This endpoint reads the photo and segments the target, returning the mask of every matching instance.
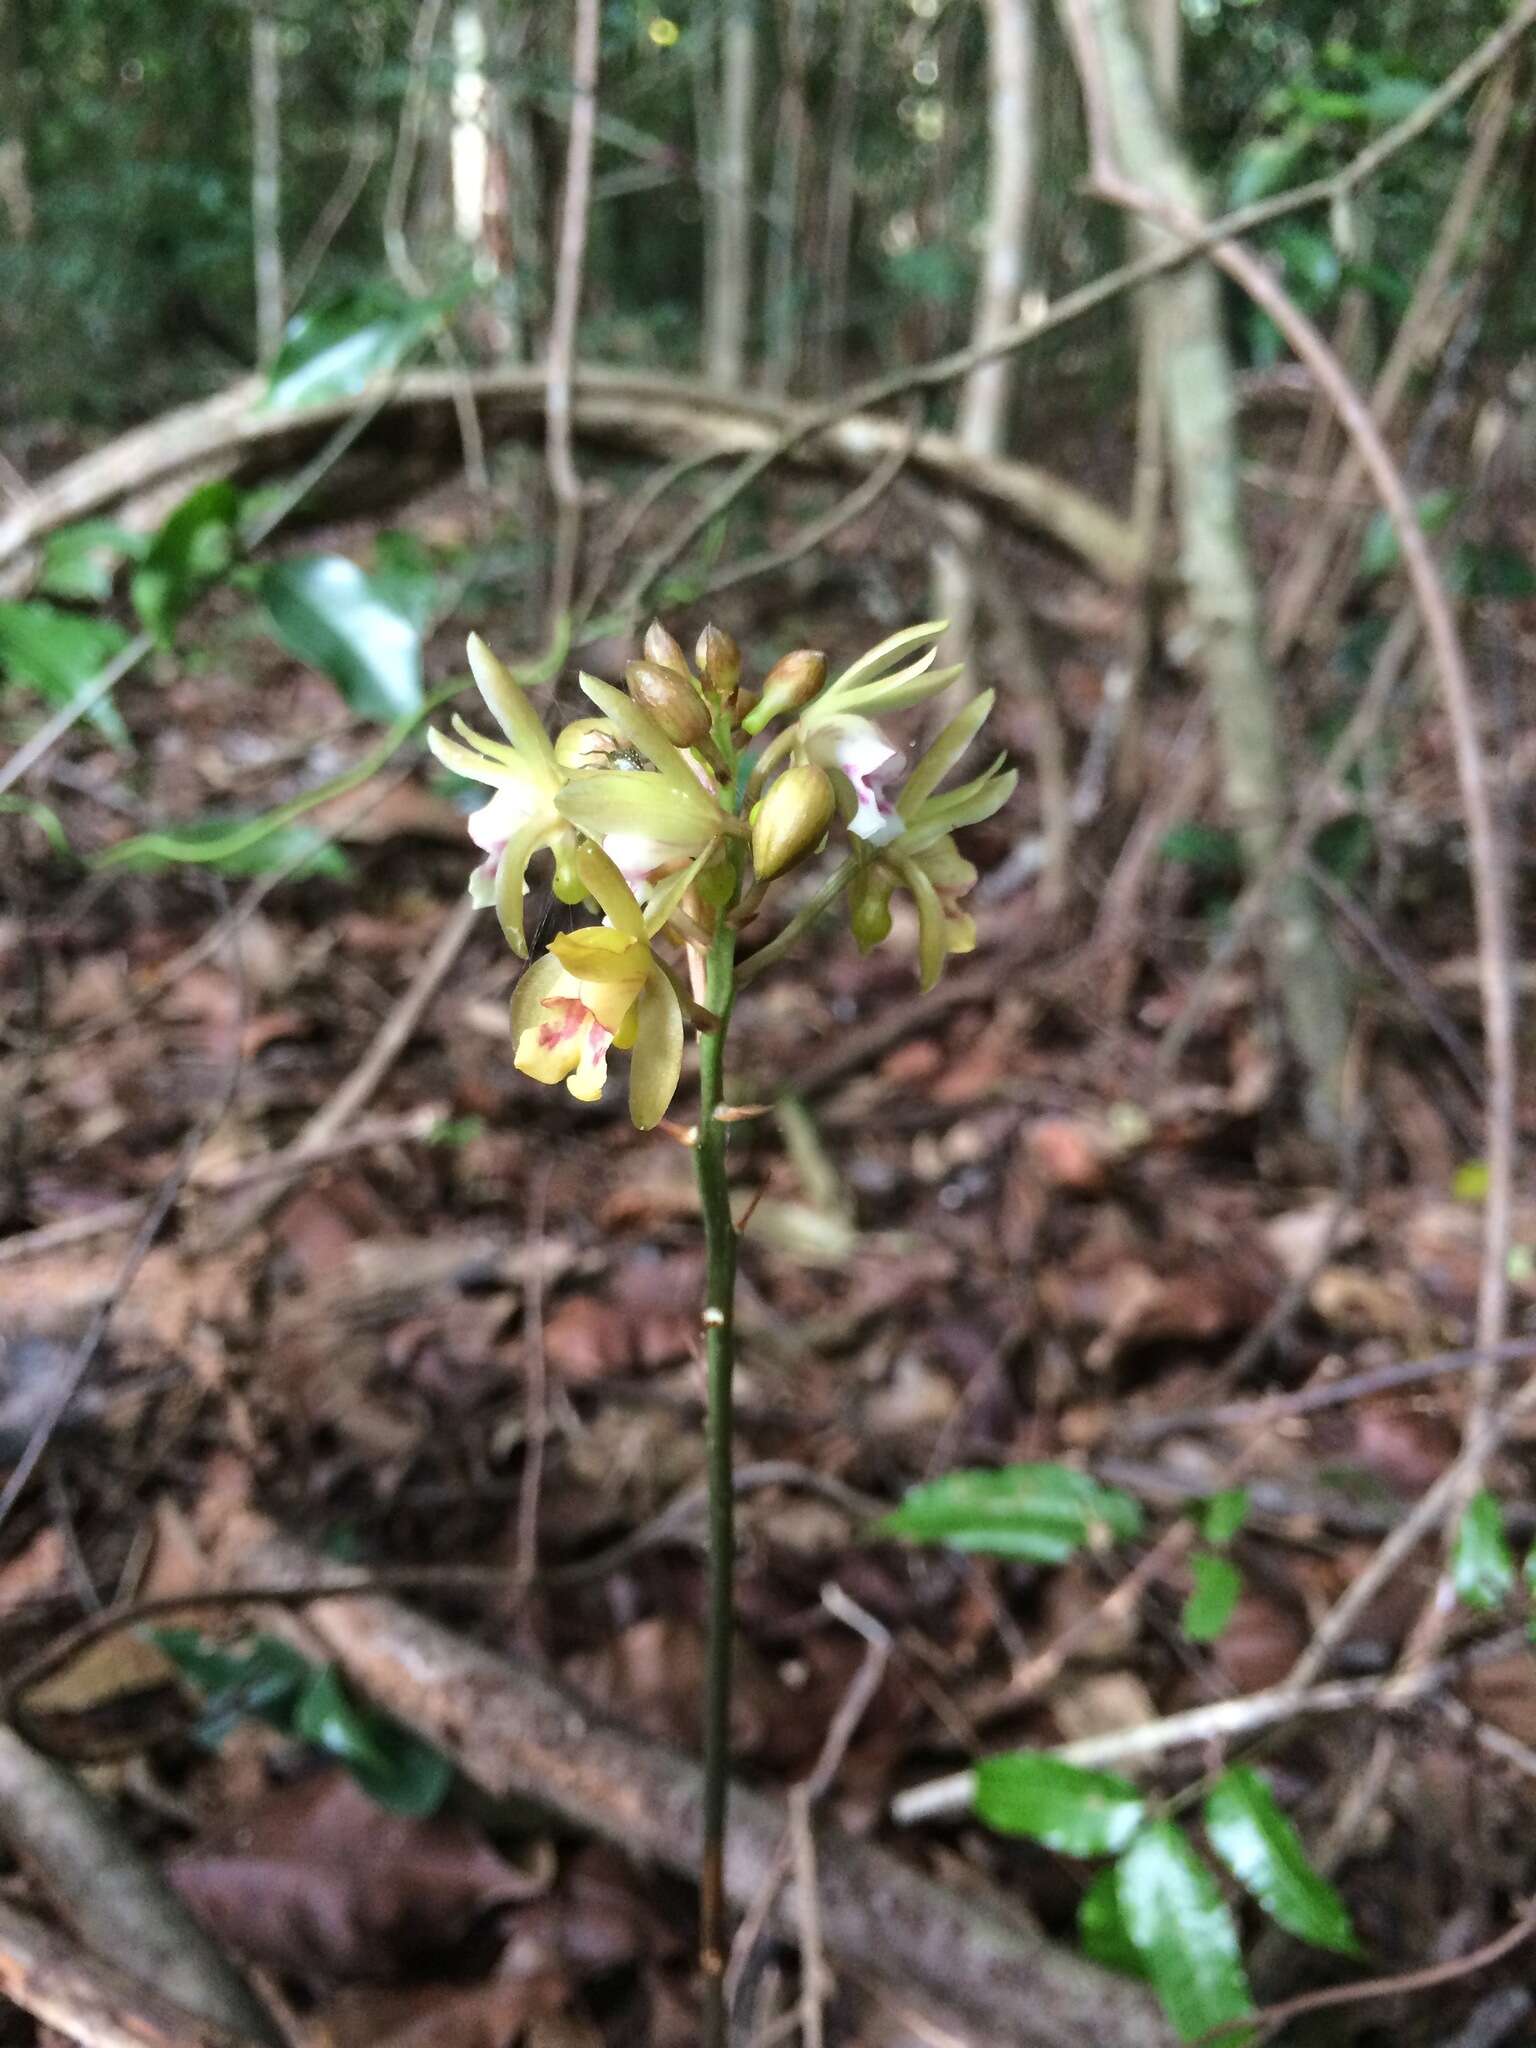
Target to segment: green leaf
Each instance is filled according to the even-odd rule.
[[[1213,1552],[1196,1552],[1189,1561],[1194,1585],[1181,1610],[1181,1627],[1191,1641],[1202,1643],[1216,1640],[1229,1624],[1243,1587],[1242,1573],[1228,1558]]]
[[[211,1643],[193,1628],[161,1628],[150,1631],[153,1640],[193,1687],[207,1699],[198,1734],[207,1747],[217,1747],[243,1719],[256,1718],[288,1733],[293,1707],[313,1669],[301,1655],[276,1638],[260,1634],[236,1651]]]
[[[1515,1570],[1500,1504],[1493,1492],[1483,1488],[1468,1503],[1457,1532],[1452,1553],[1452,1579],[1457,1596],[1465,1605],[1484,1611],[1497,1611],[1515,1585]]]
[[[1063,1854],[1085,1857],[1116,1853],[1126,1847],[1145,1818],[1145,1804],[1134,1785],[1114,1774],[1082,1769],[1043,1753],[1020,1752],[984,1759],[975,1770],[974,1810],[979,1818],[1000,1833],[1025,1836]]]
[[[1477,546],[1463,542],[1455,549],[1447,570],[1447,579],[1454,591],[1474,598],[1497,601],[1524,601],[1536,595],[1536,566],[1520,551],[1501,542]]]
[[[178,865],[197,864],[234,876],[256,876],[291,867],[294,877],[318,875],[343,880],[352,872],[346,856],[319,828],[298,823],[280,824],[242,844],[236,837],[245,827],[259,825],[261,819],[227,815],[178,826],[174,832],[148,834],[114,849],[113,867],[130,872],[159,872]],[[209,852],[227,839],[235,840],[228,850]]]
[[[1236,1925],[1212,1875],[1176,1824],[1164,1821],[1145,1826],[1115,1866],[1116,1892],[1122,1923],[1182,2041],[1193,2042],[1212,2029],[1245,2018],[1254,2008],[1242,1962]]]
[[[370,1707],[353,1701],[334,1665],[316,1670],[294,1708],[293,1732],[342,1763],[376,1802],[393,1812],[410,1817],[425,1817],[439,1809],[452,1783],[453,1771],[449,1761],[419,1738]]]
[[[1359,570],[1360,575],[1367,580],[1375,579],[1397,567],[1401,558],[1400,540],[1395,526],[1385,509],[1379,509],[1368,524],[1362,543]],[[1442,529],[1451,517],[1459,501],[1457,493],[1446,488],[1421,495],[1415,507],[1419,525],[1424,532],[1432,534]]]
[[[0,603],[0,673],[8,680],[34,687],[51,705],[68,706],[126,644],[128,635],[112,620],[81,616],[45,602]],[[93,724],[116,746],[127,747],[129,734],[111,701],[103,700],[90,713]]]
[[[1304,126],[1298,126],[1277,137],[1261,137],[1249,143],[1239,152],[1229,188],[1228,203],[1232,209],[1248,206],[1280,189],[1290,178],[1294,168],[1310,142],[1310,133]]]
[[[58,529],[45,541],[38,588],[50,596],[101,603],[110,597],[116,568],[123,559],[138,559],[145,551],[146,541],[109,520],[88,520]]]
[[[264,406],[271,409],[304,407],[353,396],[374,379],[394,369],[425,337],[460,294],[415,300],[381,285],[362,291],[341,295],[291,318],[272,371]]]
[[[351,561],[341,556],[320,556],[271,565],[260,574],[259,591],[277,637],[294,656],[332,676],[349,706],[364,716],[386,721],[417,710],[422,702],[421,637],[416,625],[384,599],[369,578]]]
[[[1235,878],[1242,873],[1241,854],[1236,834],[1227,828],[1212,826],[1197,820],[1189,820],[1173,827],[1164,836],[1160,848],[1162,858],[1171,863],[1187,866],[1197,871],[1227,879]]]
[[[227,572],[234,558],[234,528],[240,506],[239,494],[229,481],[216,481],[196,489],[168,516],[151,542],[131,581],[130,594],[140,621],[162,646],[169,645],[178,623],[199,595]]]
[[[1394,125],[1415,113],[1433,89],[1423,81],[1405,77],[1384,76],[1375,80],[1367,89],[1363,97],[1363,104],[1369,119],[1383,127]]]
[[[1116,1870],[1112,1865],[1098,1874],[1079,1903],[1077,1923],[1080,1942],[1085,1956],[1103,1966],[1127,1975],[1146,1977],[1146,1967],[1125,1926],[1119,1902]]]
[[[1250,1495],[1245,1487],[1234,1487],[1215,1494],[1206,1502],[1202,1520],[1202,1530],[1206,1542],[1218,1548],[1229,1544],[1245,1524],[1250,1510]]]
[[[1107,1536],[1126,1541],[1140,1532],[1141,1514],[1137,1503],[1123,1492],[1103,1487],[1083,1473],[1056,1464],[1024,1464],[992,1470],[961,1471],[909,1491],[900,1507],[877,1525],[878,1532],[924,1542],[940,1542],[958,1550],[1053,1564],[1063,1563],[1086,1544]]]
[[[1471,1203],[1480,1203],[1486,1200],[1490,1183],[1489,1169],[1485,1160],[1473,1159],[1462,1163],[1454,1172],[1450,1190],[1455,1200]]]
[[[69,860],[77,859],[57,812],[42,800],[10,794],[0,794],[0,815],[19,815],[28,818],[44,836],[53,852],[61,858]]]
[[[1311,1864],[1297,1832],[1278,1806],[1264,1781],[1252,1769],[1237,1767],[1228,1770],[1210,1790],[1204,1806],[1205,1825],[1214,1849],[1238,1882],[1280,1926],[1303,1941],[1354,1958],[1362,1953],[1345,1904],[1335,1889]]]

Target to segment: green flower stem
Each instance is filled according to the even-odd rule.
[[[833,905],[848,886],[858,869],[858,858],[850,858],[842,863],[824,882],[812,897],[790,920],[782,931],[748,957],[736,975],[736,986],[744,987],[792,948],[808,928]]]
[[[724,1990],[727,1943],[724,1854],[729,1782],[729,1727],[733,1617],[734,1525],[732,1463],[732,1380],[734,1361],[734,1298],[737,1244],[726,1173],[727,1126],[716,1114],[724,1099],[725,1046],[736,985],[734,930],[722,909],[707,959],[705,1001],[719,1023],[699,1039],[701,1100],[695,1159],[707,1251],[707,1284],[704,1328],[707,1368],[707,1459],[709,1506],[709,1594],[704,1746],[704,1799],[700,1921],[700,1954],[705,1998],[703,2040],[706,2048],[726,2048],[728,2029]]]

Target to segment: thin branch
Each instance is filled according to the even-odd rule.
[[[598,71],[600,0],[576,0],[572,62],[572,101],[548,351],[548,391],[546,421],[546,450],[550,484],[557,510],[557,539],[551,590],[551,613],[554,620],[569,610],[573,596],[580,539],[582,488],[572,457],[571,415],[578,319],[583,286],[588,233]]]

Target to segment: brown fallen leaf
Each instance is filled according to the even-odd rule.
[[[391,1815],[372,1802],[347,1775],[329,1770],[278,1790],[170,1861],[169,1874],[192,1909],[216,1937],[243,1957],[308,1980],[388,1980],[456,1950],[475,1926],[496,1908],[537,1895],[548,1885],[550,1869],[520,1870],[497,1854],[467,1822],[447,1814],[419,1821]]]
[[[507,1978],[498,1977],[468,1988],[451,1984],[432,1984],[398,1992],[363,1987],[345,1990],[326,2003],[305,2032],[306,2048],[510,2048],[528,2038],[527,2030],[540,2016],[558,2009],[569,1993],[559,1977]]]

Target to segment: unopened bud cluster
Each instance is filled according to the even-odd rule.
[[[595,713],[571,721],[552,740],[518,682],[477,636],[469,641],[470,668],[502,735],[489,739],[454,719],[455,736],[433,731],[431,746],[447,767],[491,787],[491,798],[468,822],[483,858],[469,880],[474,901],[494,906],[513,951],[527,958],[524,905],[531,862],[547,852],[557,897],[588,908],[602,921],[561,935],[525,970],[511,1002],[517,1067],[589,1101],[602,1093],[609,1048],[631,1051],[630,1109],[637,1126],[650,1129],[668,1110],[680,1073],[686,1019],[713,1028],[699,1004],[703,959],[718,940],[773,910],[777,884],[838,834],[846,841],[839,876],[856,942],[866,951],[893,931],[892,895],[903,890],[915,906],[921,981],[931,987],[948,953],[969,950],[975,929],[960,904],[976,877],[952,835],[1000,808],[1017,779],[999,760],[970,782],[939,789],[991,710],[991,694],[974,697],[911,768],[874,719],[935,696],[959,671],[934,668],[941,623],[895,633],[831,679],[824,653],[798,648],[777,659],[754,690],[735,639],[712,623],[702,629],[691,662],[674,634],[655,620],[619,689],[583,673],[578,680]]]

